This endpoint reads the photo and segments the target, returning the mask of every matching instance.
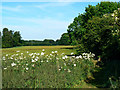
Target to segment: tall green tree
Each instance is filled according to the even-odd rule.
[[[86,6],[85,13],[81,14],[79,14],[79,16],[74,18],[73,24],[72,22],[68,27],[68,31],[67,29],[70,38],[70,42],[73,44],[81,43],[80,42],[81,38],[84,34],[86,32],[86,28],[88,20],[92,19],[94,16],[101,17],[105,14],[113,13],[115,9],[116,10],[120,7],[120,3],[118,2],[101,2],[99,3],[95,6],[89,5],[87,8]]]
[[[19,31],[15,31],[17,32],[14,32],[13,38],[14,42],[14,46],[20,46],[22,42],[21,41],[21,36]]]
[[[21,36],[19,32],[17,30],[15,33],[11,30],[8,30],[8,28],[4,28],[3,30],[2,41],[2,46],[3,48],[7,48],[21,45],[22,41],[21,43]]]
[[[61,36],[60,40],[59,41],[59,45],[70,45],[70,39],[68,33],[63,33]]]

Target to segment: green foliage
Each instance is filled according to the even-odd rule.
[[[68,33],[63,33],[61,36],[61,37],[58,44],[61,45],[70,45],[69,41],[70,43],[70,41]]]
[[[13,32],[11,29],[10,31],[6,28],[3,29],[2,42],[2,46],[3,48],[7,48],[21,45],[21,38],[20,33],[16,31],[17,32]]]
[[[71,23],[68,27],[68,31],[67,29],[70,39],[71,43],[73,44],[75,41],[79,48],[78,51],[79,55],[80,54],[84,52],[91,52],[95,53],[96,57],[100,56],[106,60],[113,59],[120,59],[119,57],[120,53],[120,26],[119,21],[120,19],[118,19],[120,16],[120,11],[118,10],[116,10],[120,7],[120,3],[114,2],[100,2],[102,3],[98,3],[98,5],[94,6],[88,5],[90,6],[86,7],[85,12],[84,14],[81,14],[77,17],[75,17],[73,23]],[[115,14],[114,17],[110,14],[114,13]]]

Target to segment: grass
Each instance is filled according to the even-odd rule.
[[[22,51],[23,53],[27,51],[32,52],[30,53],[35,53],[36,52],[37,53],[42,51],[42,49],[45,49],[46,54],[49,54],[53,51],[58,51],[58,54],[66,53],[64,54],[69,55],[72,53],[70,52],[76,53],[75,47],[73,46],[22,46],[22,47],[8,48],[2,49],[2,51],[3,55],[8,53],[11,54],[16,53],[16,51]]]
[[[91,73],[94,69],[94,63],[92,62],[94,54],[90,54],[84,53],[84,55],[80,55],[79,57],[71,56],[65,56],[67,55],[71,55],[72,51],[75,55],[75,47],[71,46],[23,46],[25,47],[9,48],[3,49],[3,63],[2,61],[3,67],[3,88],[46,88],[70,88],[95,88],[95,87],[85,82],[86,78],[92,76]],[[50,53],[53,51],[54,51],[54,53]],[[45,51],[42,50],[44,49]],[[15,52],[18,51],[20,52]]]

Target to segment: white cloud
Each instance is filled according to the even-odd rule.
[[[3,6],[2,6],[2,10],[12,11],[19,12],[20,11],[22,6],[11,7]]]
[[[39,9],[44,9],[48,7],[59,7],[66,6],[72,3],[69,2],[65,3],[59,3],[61,2],[57,3],[48,3],[35,6],[36,7],[41,8]]]

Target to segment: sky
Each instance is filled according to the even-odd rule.
[[[51,39],[55,40],[60,38],[62,34],[67,32],[68,25],[73,22],[74,18],[78,16],[80,12],[80,14],[81,14],[85,12],[85,7],[89,6],[87,5],[92,5],[94,6],[98,4],[98,2],[2,2],[2,28],[7,28],[10,30],[16,31],[20,31],[20,33],[22,37],[22,39],[27,40],[38,40]]]

